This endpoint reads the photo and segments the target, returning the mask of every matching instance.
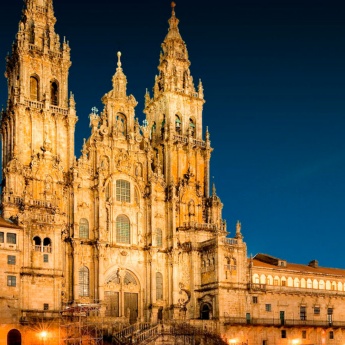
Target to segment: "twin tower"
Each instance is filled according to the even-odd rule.
[[[77,121],[76,106],[73,94],[68,92],[68,75],[71,64],[69,44],[61,39],[54,29],[55,21],[52,0],[26,0],[11,54],[7,56],[6,75],[8,82],[8,103],[1,120],[3,184],[1,209],[3,217],[17,225],[15,287],[17,318],[24,323],[39,311],[57,315],[66,307],[79,304],[98,305],[97,315],[125,319],[131,322],[177,317],[183,311],[187,318],[209,318],[221,313],[221,285],[233,282],[246,284],[245,273],[235,268],[246,264],[246,250],[239,223],[234,240],[227,239],[226,225],[222,218],[222,204],[215,191],[211,194],[209,184],[211,147],[208,132],[203,130],[202,117],[204,97],[202,84],[194,85],[186,45],[181,37],[173,3],[168,32],[164,39],[152,94],[146,93],[144,111],[146,118],[141,126],[135,116],[136,99],[126,91],[127,80],[123,70],[119,52],[112,89],[102,97],[104,107],[100,114],[90,113],[91,133],[83,145],[81,157],[75,159],[75,126]]]

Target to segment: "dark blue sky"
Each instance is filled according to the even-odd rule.
[[[294,262],[305,263],[318,258],[320,266],[345,267],[343,256],[345,236],[345,5],[331,0],[271,0],[212,1],[205,4],[192,0],[177,1],[176,14],[180,21],[180,32],[187,45],[191,62],[191,70],[195,83],[201,78],[205,89],[204,125],[209,127],[213,148],[211,174],[224,205],[223,214],[228,223],[228,229],[233,236],[237,218],[242,222],[242,230],[248,246],[248,255],[263,252]],[[100,0],[54,0],[54,8],[57,19],[56,32],[70,40],[71,50],[70,90],[74,92],[77,105],[76,155],[79,156],[83,137],[89,137],[88,116],[93,105],[102,110],[100,98],[111,89],[111,80],[116,68],[116,51],[121,50],[123,68],[128,80],[128,90],[139,102],[135,112],[141,123],[145,89],[152,90],[159,59],[160,45],[166,35],[171,11],[170,1]],[[11,0],[2,5],[0,28],[0,55],[5,56],[17,31],[22,5],[22,0]],[[7,99],[5,78],[0,78],[0,103],[5,104]]]

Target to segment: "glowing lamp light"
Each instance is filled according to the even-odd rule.
[[[292,339],[292,344],[298,344],[299,342],[299,340],[298,339],[294,339],[293,341]]]
[[[42,331],[40,334],[41,338],[44,339],[47,337],[47,332],[46,331]]]
[[[229,344],[235,344],[237,341],[237,339],[231,339],[227,342],[229,342]]]

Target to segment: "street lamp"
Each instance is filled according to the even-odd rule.
[[[43,345],[45,345],[45,340],[47,337],[47,331],[42,331],[40,334],[40,336],[42,340]]]

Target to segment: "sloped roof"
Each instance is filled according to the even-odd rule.
[[[6,220],[2,217],[0,215],[0,228],[9,228],[22,229],[21,227],[12,222],[8,220]]]
[[[276,260],[287,261],[283,259],[279,259],[269,255],[263,254],[257,254],[253,259],[249,259],[252,263],[254,267],[260,268],[265,268],[275,270],[279,270],[280,272],[284,271],[288,272],[289,271],[299,272],[301,273],[334,275],[341,276],[345,277],[345,269],[336,268],[322,267],[321,266],[315,267],[310,266],[307,264],[298,264],[294,263],[286,262],[286,266],[281,266],[271,263]],[[269,260],[262,260],[266,255],[268,259],[273,259],[270,264]]]

